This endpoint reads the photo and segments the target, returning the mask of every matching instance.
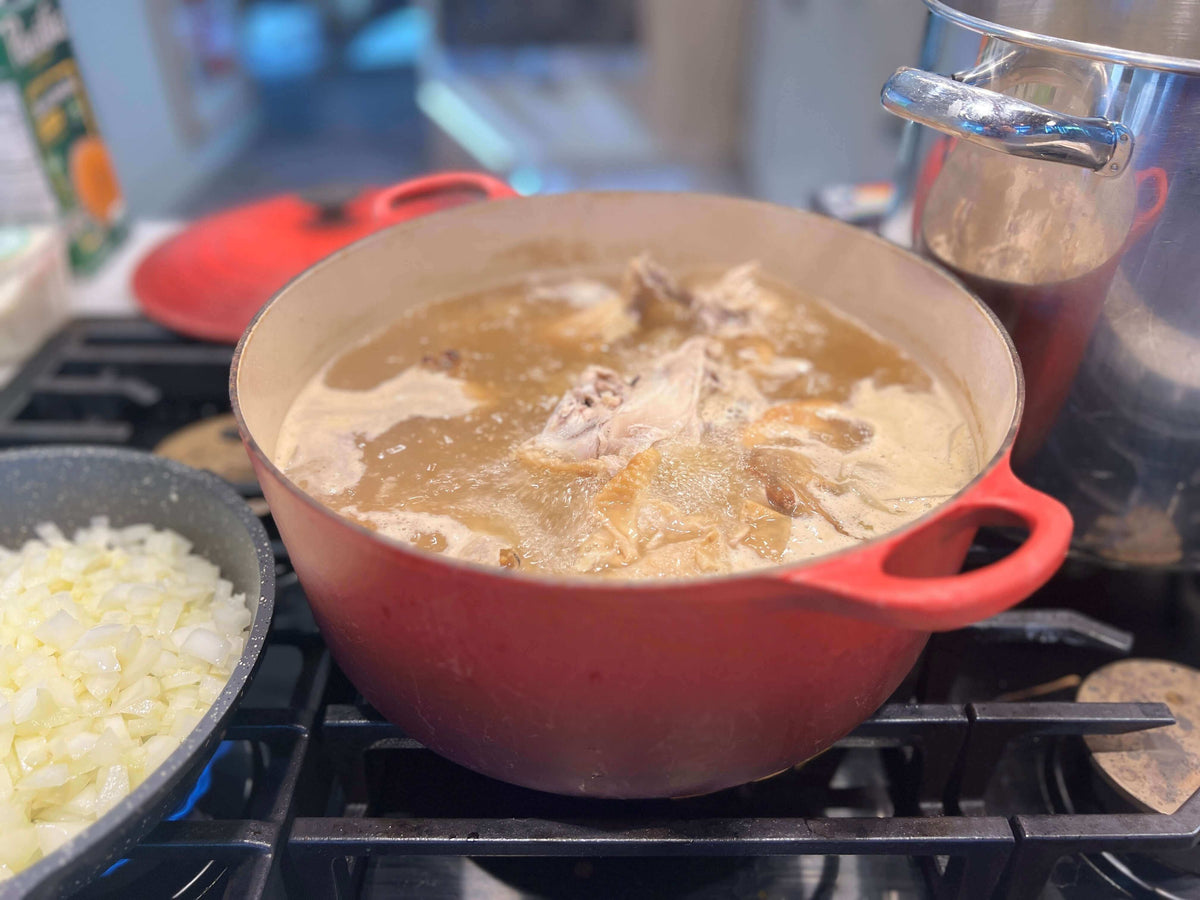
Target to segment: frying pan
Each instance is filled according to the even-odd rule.
[[[405,222],[341,251],[292,282],[261,311],[239,343],[230,380],[234,410],[264,492],[331,651],[350,679],[381,712],[429,747],[474,770],[528,787],[567,794],[612,797],[678,796],[712,791],[769,775],[820,752],[878,708],[909,670],[932,630],[958,627],[1016,604],[1048,579],[1064,557],[1072,525],[1063,506],[1015,480],[1008,463],[1023,399],[1020,370],[1011,342],[992,314],[951,277],[906,251],[829,219],[754,201],[688,194],[582,193],[489,201]],[[951,499],[906,527],[861,545],[799,564],[721,577],[630,583],[598,578],[539,577],[467,564],[422,552],[343,519],[288,480],[271,460],[282,419],[300,387],[332,356],[416,304],[540,276],[619,273],[631,257],[647,249],[667,267],[686,272],[759,260],[765,271],[842,309],[908,349],[958,395],[981,453],[981,473]],[[1030,536],[1012,555],[979,571],[957,574],[979,524],[1023,525]]]
[[[0,452],[0,546],[16,547],[33,537],[36,524],[53,521],[68,535],[97,516],[108,516],[113,527],[143,523],[176,531],[195,544],[193,550],[215,564],[237,592],[244,593],[252,611],[251,628],[242,655],[220,695],[181,745],[123,800],[101,818],[58,849],[0,884],[0,898],[58,897],[72,893],[130,849],[150,829],[180,804],[214,751],[234,709],[259,662],[272,615],[274,599],[274,559],[264,527],[237,494],[220,478],[166,459],[124,449],[89,447],[46,447]]]

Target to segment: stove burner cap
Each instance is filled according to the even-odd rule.
[[[1122,735],[1088,735],[1085,739],[1093,763],[1104,779],[1126,799],[1143,810],[1172,815],[1200,786],[1200,672],[1176,663],[1135,659],[1115,662],[1092,673],[1082,683],[1077,698],[1080,702],[1162,702],[1169,706],[1176,720],[1175,725]]]
[[[194,422],[168,435],[154,449],[154,453],[200,469],[205,469],[227,480],[248,497],[248,502],[258,515],[264,515],[266,511],[252,466],[239,437],[235,417],[231,414],[221,414]]]

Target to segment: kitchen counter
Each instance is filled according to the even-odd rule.
[[[126,240],[97,273],[75,280],[71,287],[70,316],[127,315],[134,313],[137,308],[131,285],[133,274],[138,264],[158,243],[178,230],[182,223],[171,221],[143,221],[134,223]]]
[[[155,220],[134,223],[125,241],[96,273],[74,280],[70,287],[67,315],[71,317],[84,316],[122,316],[136,313],[137,307],[131,285],[133,274],[138,264],[158,243],[182,227],[180,222]],[[0,388],[8,382],[22,363],[17,362],[10,364],[0,364]]]

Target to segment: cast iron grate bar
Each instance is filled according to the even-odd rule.
[[[775,818],[644,821],[551,821],[536,819],[460,819],[296,818],[287,847],[299,867],[335,879],[334,859],[395,854],[416,855],[570,857],[683,857],[696,856],[849,855],[948,856],[962,860],[936,889],[940,899],[988,896],[999,881],[1015,839],[1005,818],[976,818],[964,829],[961,819],[919,818]],[[336,883],[328,883],[321,895],[340,896]]]
[[[1007,743],[1021,735],[1061,735],[1116,734],[1174,724],[1169,708],[1160,703],[1076,703],[1028,702],[1018,703],[886,705],[837,744],[838,748],[880,748],[914,746],[919,754],[912,780],[923,785],[940,776],[938,797],[943,799],[947,810],[960,812],[963,805],[976,812],[969,801],[981,796]],[[321,725],[322,739],[331,745],[343,771],[368,748],[419,752],[426,749],[367,705],[329,704],[325,709]],[[941,812],[928,804],[918,806],[916,797],[897,796],[897,809],[913,811],[921,807],[928,815]]]
[[[199,344],[139,344],[131,345],[80,343],[64,347],[63,358],[64,363],[82,363],[100,365],[159,366],[171,367],[190,366],[211,366],[228,368],[232,360],[232,348],[219,345]]]
[[[94,397],[114,396],[126,399],[141,406],[150,406],[162,400],[162,391],[142,378],[117,376],[107,370],[95,376],[54,376],[37,382],[34,389],[37,395],[52,395]]]
[[[233,348],[185,339],[143,319],[78,319],[67,324],[21,367],[9,383],[0,388],[0,446],[48,443],[86,443],[149,446],[182,425],[228,409],[226,386]]]
[[[1007,849],[1014,841],[1007,819],[998,817],[957,820],[942,818],[715,818],[695,820],[566,821],[533,819],[353,818],[302,818],[294,820],[289,846],[295,853],[311,852],[329,856],[393,854],[419,855],[638,856],[687,855],[700,849],[711,854],[757,856],[784,854],[841,854],[861,852],[885,855],[955,855],[984,844]]]
[[[1007,866],[1000,895],[1003,900],[1023,900],[1028,897],[1035,897],[1048,880],[1055,864],[1063,856],[1074,853],[1092,854],[1100,852],[1178,851],[1194,848],[1200,839],[1200,791],[1196,791],[1173,815],[1149,813],[1021,815],[1012,818],[1012,825],[1017,844]]]
[[[983,809],[982,797],[997,763],[1009,743],[1016,738],[1029,735],[1056,735],[1119,734],[1172,725],[1176,721],[1166,704],[1144,702],[1120,703],[1036,702],[1006,703],[969,703],[966,709],[971,722],[961,756],[950,780],[946,803],[947,810],[969,814],[981,814]]]
[[[965,739],[970,720],[963,706],[931,704],[914,705],[888,704],[836,744],[838,748],[893,748],[913,746],[918,752],[905,773],[921,790],[921,794],[936,797],[939,805]],[[362,754],[369,749],[410,752],[428,752],[424,746],[387,721],[370,706],[356,704],[329,704],[324,711],[321,727],[322,739],[342,776],[355,795],[365,801],[367,779],[362,770]],[[919,807],[914,797],[897,797],[897,810],[916,812]]]
[[[292,707],[284,708],[269,708],[242,707],[235,711],[229,726],[226,728],[225,740],[262,740],[272,737],[279,732],[304,733],[306,729],[305,720],[311,718],[312,712]]]
[[[967,734],[969,719],[963,706],[950,704],[887,704],[836,744],[844,748],[913,748],[913,755],[902,763],[893,755],[889,773],[889,789],[896,814],[905,815],[939,815],[943,814],[942,799]]]
[[[847,746],[902,746],[933,731],[968,727],[969,719],[965,706],[945,704],[909,705],[903,704],[887,704],[872,717],[861,724],[843,740]],[[383,741],[399,741],[401,746],[424,746],[410,738],[398,727],[389,722],[370,706],[363,704],[331,704],[325,707],[322,724],[322,734],[336,740],[351,740],[364,747]],[[1161,724],[1157,719],[1151,719],[1145,727]],[[1110,704],[1124,708],[1123,704]]]
[[[1176,722],[1167,704],[1156,702],[1052,702],[1040,701],[1019,703],[991,702],[967,704],[967,711],[975,734],[1015,731],[1058,735],[1117,734],[1171,725]]]
[[[271,800],[266,817],[273,827],[269,852],[265,857],[235,870],[226,886],[224,895],[227,900],[248,897],[264,897],[296,814],[298,800],[308,792],[302,788],[302,780],[311,773],[315,762],[311,752],[313,725],[327,689],[331,662],[316,636],[285,633],[272,636],[282,642],[291,637],[289,643],[302,649],[303,664],[293,691],[293,700],[300,708],[295,722],[284,728],[281,718],[261,717],[255,726],[263,730],[261,741],[273,754],[286,760],[282,778]]]
[[[993,642],[1052,644],[1108,650],[1119,655],[1129,654],[1133,646],[1133,634],[1113,627],[1073,610],[1057,609],[1021,610],[1003,612],[967,627],[975,639]]]
[[[164,821],[155,827],[138,845],[135,852],[138,857],[150,857],[218,859],[239,859],[252,855],[270,854],[279,828],[272,823],[261,820],[232,820]]]
[[[62,329],[78,340],[86,340],[95,342],[128,344],[165,343],[174,345],[197,342],[140,316],[96,316],[75,318]]]
[[[1021,665],[1019,661],[1042,646],[1063,648],[1064,663],[1078,665],[1088,671],[1107,660],[1128,656],[1132,649],[1133,635],[1073,610],[1061,609],[1019,609],[1002,613],[957,631],[934,634],[921,667],[917,696],[926,701],[962,701],[975,698],[955,694],[954,688],[960,684],[962,673],[986,664],[980,657]],[[1066,663],[1069,656],[1075,663]]]
[[[53,443],[128,444],[133,437],[134,429],[129,423],[100,421],[28,421],[0,422],[0,446],[9,446]]]

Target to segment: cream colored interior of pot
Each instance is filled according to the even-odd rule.
[[[250,434],[270,459],[284,415],[298,391],[330,356],[394,319],[404,307],[506,284],[538,272],[621,272],[630,257],[648,250],[667,267],[682,272],[758,261],[767,272],[852,315],[905,348],[942,379],[964,407],[983,460],[991,459],[1003,444],[1012,424],[1019,391],[1014,359],[1002,331],[966,291],[936,268],[885,242],[817,215],[752,201],[689,194],[565,194],[494,202],[454,209],[400,225],[346,249],[297,279],[261,315],[244,343],[236,374],[237,400]]]

